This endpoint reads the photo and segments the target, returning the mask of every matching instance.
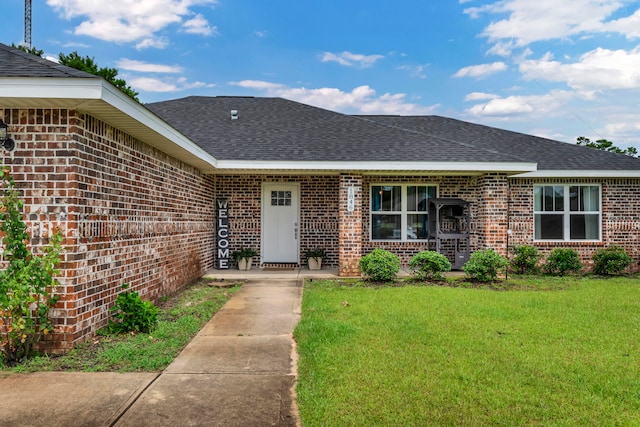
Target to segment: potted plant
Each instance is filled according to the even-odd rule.
[[[322,248],[316,248],[314,249],[307,250],[305,254],[307,259],[308,263],[309,270],[317,270],[321,269],[322,265],[322,261],[325,256],[325,250]]]
[[[232,253],[232,256],[236,265],[237,265],[239,270],[250,270],[253,263],[253,259],[257,254],[256,250],[249,248],[241,248],[241,249]]]

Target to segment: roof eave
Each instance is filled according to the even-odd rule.
[[[0,100],[5,107],[12,108],[69,108],[83,112],[102,120],[178,159],[197,168],[206,173],[214,171],[218,160],[205,151],[142,105],[123,93],[112,85],[101,78],[49,78],[0,78]]]
[[[281,161],[241,160],[219,160],[217,164],[217,172],[236,170],[249,171],[316,171],[321,172],[338,171],[348,171],[368,173],[392,173],[397,172],[410,173],[463,174],[502,173],[510,174],[531,172],[537,169],[536,163],[512,162],[423,162],[401,161]]]
[[[640,170],[541,170],[537,171],[527,172],[510,176],[513,178],[640,178]]]

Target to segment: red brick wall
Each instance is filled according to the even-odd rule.
[[[362,251],[363,241],[362,237],[363,231],[363,217],[362,215],[364,202],[363,191],[363,180],[361,175],[352,175],[342,174],[340,177],[339,200],[339,237],[340,241],[339,252],[339,274],[342,276],[356,276],[360,274],[360,267],[359,263],[362,256]],[[349,202],[349,195],[350,191],[353,199],[352,203]]]
[[[216,187],[217,198],[227,198],[229,205],[229,218],[230,248],[232,252],[242,247],[255,249],[259,254],[261,245],[261,192],[263,183],[290,182],[300,184],[300,262],[306,264],[304,253],[309,249],[322,246],[326,251],[327,256],[322,265],[334,266],[338,265],[338,177],[331,175],[312,176],[308,175],[218,175]]]
[[[71,110],[23,109],[3,109],[0,114],[9,125],[10,135],[16,142],[16,150],[9,154],[4,152],[0,160],[9,165],[25,198],[25,215],[34,246],[45,242],[54,226],[59,226],[66,235],[64,261],[61,267],[62,298],[52,314],[57,325],[54,348],[58,350],[67,348],[107,324],[110,309],[123,283],[129,283],[145,300],[153,300],[178,290],[213,266],[215,214],[214,199],[215,179],[94,118]]]
[[[518,245],[535,245],[544,257],[555,247],[568,247],[576,249],[580,255],[583,262],[587,267],[592,264],[591,257],[596,250],[612,245],[618,245],[624,247],[634,260],[634,268],[638,268],[637,263],[640,259],[640,179],[567,179],[563,180],[555,179],[514,179],[510,183],[511,204],[510,213],[510,222],[513,233],[510,239],[510,247]],[[600,184],[602,191],[602,242],[534,242],[533,189],[534,184],[573,184]]]
[[[477,178],[477,197],[475,223],[477,240],[477,249],[484,249],[491,248],[502,255],[507,255],[508,207],[508,182],[505,174],[487,174]]]

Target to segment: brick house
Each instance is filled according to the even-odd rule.
[[[462,246],[475,250],[490,247],[506,255],[513,245],[535,244],[544,254],[557,246],[574,247],[586,262],[595,250],[613,244],[622,245],[637,261],[640,257],[640,159],[441,117],[349,116],[278,98],[228,97],[191,97],[145,105],[133,101],[100,78],[0,45],[0,115],[17,147],[12,151],[0,150],[0,162],[10,168],[24,196],[26,218],[34,247],[45,243],[54,226],[66,233],[60,302],[52,314],[59,329],[52,347],[62,351],[105,325],[121,284],[128,283],[146,299],[152,300],[174,292],[212,268],[222,266],[229,252],[216,247],[223,242],[228,251],[250,246],[260,254],[260,265],[284,264],[305,265],[305,251],[322,246],[328,253],[324,263],[337,268],[341,275],[358,274],[358,260],[376,246],[399,254],[404,264],[418,251],[435,247],[455,259]],[[462,201],[442,217],[443,222],[465,220],[456,240],[435,240],[434,219],[440,213],[437,202]]]

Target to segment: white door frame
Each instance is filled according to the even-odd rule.
[[[300,246],[300,187],[299,183],[291,182],[263,182],[261,192],[261,263],[300,263],[300,258],[299,254]],[[271,190],[283,190],[292,192],[292,207],[294,216],[291,221],[291,224],[286,224],[287,232],[289,235],[288,239],[291,245],[287,248],[290,253],[283,258],[278,258],[277,254],[270,253],[272,246],[268,240],[272,238],[266,222],[267,210],[271,208]]]

